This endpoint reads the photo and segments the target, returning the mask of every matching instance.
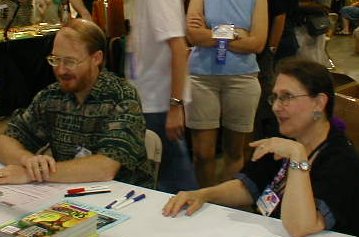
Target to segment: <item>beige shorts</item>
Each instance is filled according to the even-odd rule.
[[[261,92],[260,85],[257,78],[257,74],[249,74],[251,75],[219,76],[197,76],[191,75],[190,80],[191,84],[192,100],[186,107],[186,124],[189,128],[196,129],[214,129],[222,126],[234,131],[246,133],[252,132],[257,108]]]

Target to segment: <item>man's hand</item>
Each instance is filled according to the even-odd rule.
[[[42,182],[46,180],[50,177],[50,173],[52,173],[56,172],[56,161],[51,157],[47,155],[35,155],[33,156],[26,156],[21,158],[21,164],[26,168],[27,172],[30,177],[32,181]]]
[[[182,137],[184,133],[184,115],[183,106],[170,106],[170,109],[167,116],[166,127],[166,131],[168,139],[172,141],[182,138]]]
[[[27,174],[26,169],[25,167],[18,165],[9,165],[4,168],[0,169],[0,184],[24,184],[29,183],[32,181],[29,175]]]

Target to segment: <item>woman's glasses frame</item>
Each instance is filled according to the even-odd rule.
[[[286,106],[288,106],[292,100],[293,100],[299,97],[309,96],[311,95],[305,94],[293,95],[289,93],[286,93],[281,95],[274,94],[270,94],[272,95],[268,96],[267,101],[272,107],[277,100],[279,101],[281,105]]]

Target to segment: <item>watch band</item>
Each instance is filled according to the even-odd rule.
[[[170,105],[173,106],[183,106],[183,101],[182,99],[178,99],[174,97],[171,97],[170,100]]]
[[[308,161],[301,161],[299,162],[290,160],[289,165],[290,168],[292,169],[304,171],[310,171],[311,167],[311,166]]]

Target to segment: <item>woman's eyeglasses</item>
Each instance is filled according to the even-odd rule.
[[[54,55],[50,55],[46,57],[46,58],[49,64],[54,67],[57,67],[62,63],[64,67],[68,68],[66,69],[74,70],[80,64],[85,61],[88,56],[84,59],[80,61],[74,58],[70,57],[59,57]]]
[[[274,94],[270,95],[267,99],[267,103],[268,101],[269,105],[273,106],[274,103],[278,100],[279,100],[280,104],[284,106],[288,106],[290,103],[290,101],[296,98],[305,96],[309,96],[311,95],[304,94],[298,95],[294,95],[287,93],[280,95]]]

